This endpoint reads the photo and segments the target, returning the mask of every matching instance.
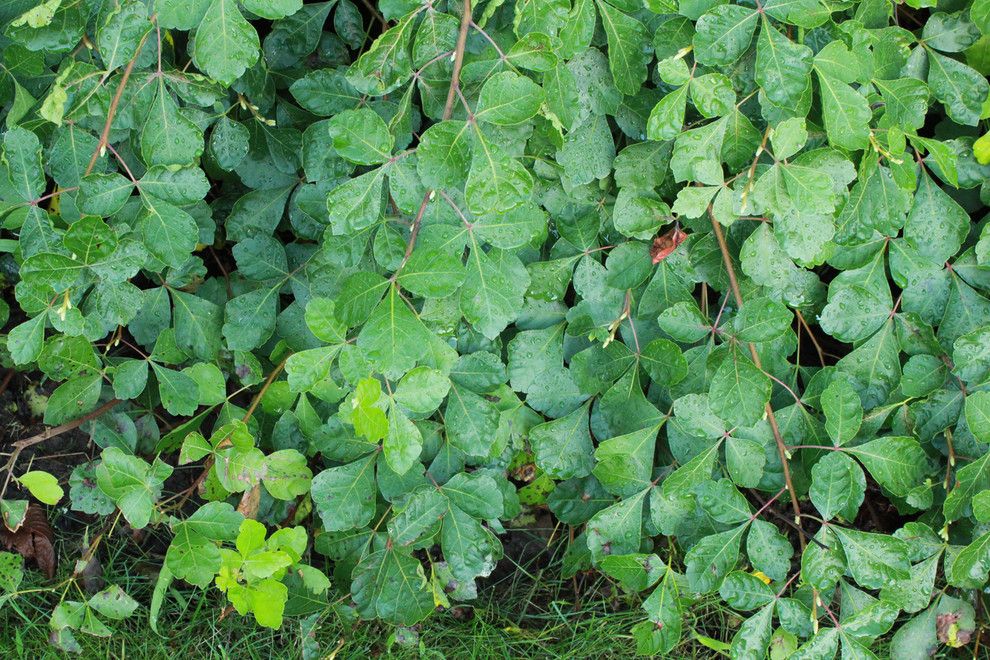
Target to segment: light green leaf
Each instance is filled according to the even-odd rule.
[[[374,466],[377,455],[373,453],[368,456],[345,465],[326,469],[313,477],[311,494],[315,508],[322,521],[324,529],[331,532],[359,528],[368,524],[373,516],[377,490],[374,480]]]
[[[54,506],[62,499],[64,492],[58,483],[58,479],[53,475],[47,472],[39,470],[33,470],[23,474],[16,479],[22,486],[26,487],[33,497],[46,504]]]
[[[228,85],[238,78],[258,60],[260,44],[257,32],[242,16],[234,0],[212,0],[197,29],[195,43],[192,53],[193,61],[199,69],[218,82]]]

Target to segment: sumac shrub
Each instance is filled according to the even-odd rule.
[[[990,562],[990,236],[986,219],[990,147],[980,125],[989,113],[990,1],[854,0],[538,0],[327,2],[292,0],[11,0],[2,5],[0,88],[5,120],[0,171],[6,364],[58,384],[47,400],[46,425],[82,425],[99,450],[68,477],[68,497],[55,477],[18,459],[45,436],[14,444],[3,494],[3,522],[13,534],[28,512],[17,488],[114,525],[156,529],[171,539],[150,608],[153,628],[170,583],[220,590],[239,613],[276,628],[287,615],[349,610],[361,617],[407,627],[472,595],[503,557],[502,527],[528,507],[544,507],[574,531],[566,571],[597,570],[640,597],[644,620],[632,630],[642,653],[670,653],[691,633],[686,614],[706,594],[716,593],[742,620],[728,648],[732,657],[834,657],[924,657],[940,646],[973,643]],[[53,641],[69,650],[139,604],[112,585],[87,600],[61,600],[52,617]],[[5,554],[4,590],[17,590],[17,557]]]

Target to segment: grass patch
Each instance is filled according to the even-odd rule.
[[[507,555],[504,575],[484,581],[476,600],[431,618],[414,630],[400,630],[372,622],[348,621],[331,609],[324,613],[315,631],[321,657],[355,658],[386,655],[399,658],[498,658],[502,657],[597,658],[630,657],[636,650],[629,629],[644,616],[635,601],[623,595],[605,578],[587,573],[576,580],[561,580],[561,562],[567,539],[558,538],[547,547],[549,531],[529,528],[512,530],[513,545],[528,557],[523,561]],[[287,617],[282,629],[274,631],[258,627],[250,616],[242,617],[235,612],[222,617],[225,601],[217,589],[172,588],[159,617],[159,635],[148,629],[147,607],[162,558],[146,552],[128,538],[117,536],[102,547],[103,577],[107,584],[118,584],[143,605],[129,620],[108,623],[115,633],[109,640],[77,633],[85,658],[140,658],[253,659],[302,657],[301,617]],[[0,607],[0,657],[21,660],[65,656],[48,643],[50,614],[60,599],[83,600],[81,585],[67,581],[71,571],[69,535],[59,534],[59,550],[63,561],[54,583],[63,585],[55,591],[37,570],[27,570],[17,598]]]

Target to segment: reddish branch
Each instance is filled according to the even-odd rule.
[[[3,485],[0,489],[0,499],[5,494],[13,473],[13,470],[20,453],[25,449],[79,427],[85,423],[100,416],[120,403],[121,399],[112,399],[88,414],[78,419],[55,427],[51,427],[36,435],[12,443],[13,451],[5,467],[7,473]]]
[[[118,87],[109,107],[107,118],[98,144],[92,155],[88,165],[84,173],[84,177],[92,172],[97,160],[109,142],[109,136],[114,118],[124,91],[136,61],[149,34],[145,34],[138,45],[134,55],[128,63],[125,69]]]
[[[794,486],[790,471],[787,450],[771,405],[768,401],[765,407],[767,418],[772,430],[781,462],[785,482],[795,517],[795,523],[802,551],[805,546],[805,538],[801,523],[801,510],[796,490]],[[733,263],[721,226],[714,216],[710,205],[708,211],[714,234],[717,240],[726,270],[728,275],[733,296],[739,309],[743,307],[743,302]],[[750,341],[748,345],[754,365],[764,373],[761,360],[754,344]]]
[[[454,53],[453,71],[442,117],[443,120],[448,120],[452,115],[454,105],[459,89],[459,77],[463,63],[468,31],[472,24],[471,13],[471,0],[464,0],[463,12]],[[410,257],[414,248],[425,211],[435,191],[427,190],[415,217],[404,256],[396,274],[401,270]]]

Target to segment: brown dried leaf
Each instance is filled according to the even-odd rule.
[[[657,264],[668,256],[687,238],[687,234],[681,230],[677,223],[673,228],[663,235],[654,238],[650,251],[653,264]]]
[[[32,502],[28,507],[23,524],[14,532],[10,532],[7,528],[0,526],[0,543],[8,550],[14,550],[26,559],[33,559],[40,570],[44,572],[49,579],[54,578],[56,567],[56,559],[53,545],[54,535],[43,508]]]

